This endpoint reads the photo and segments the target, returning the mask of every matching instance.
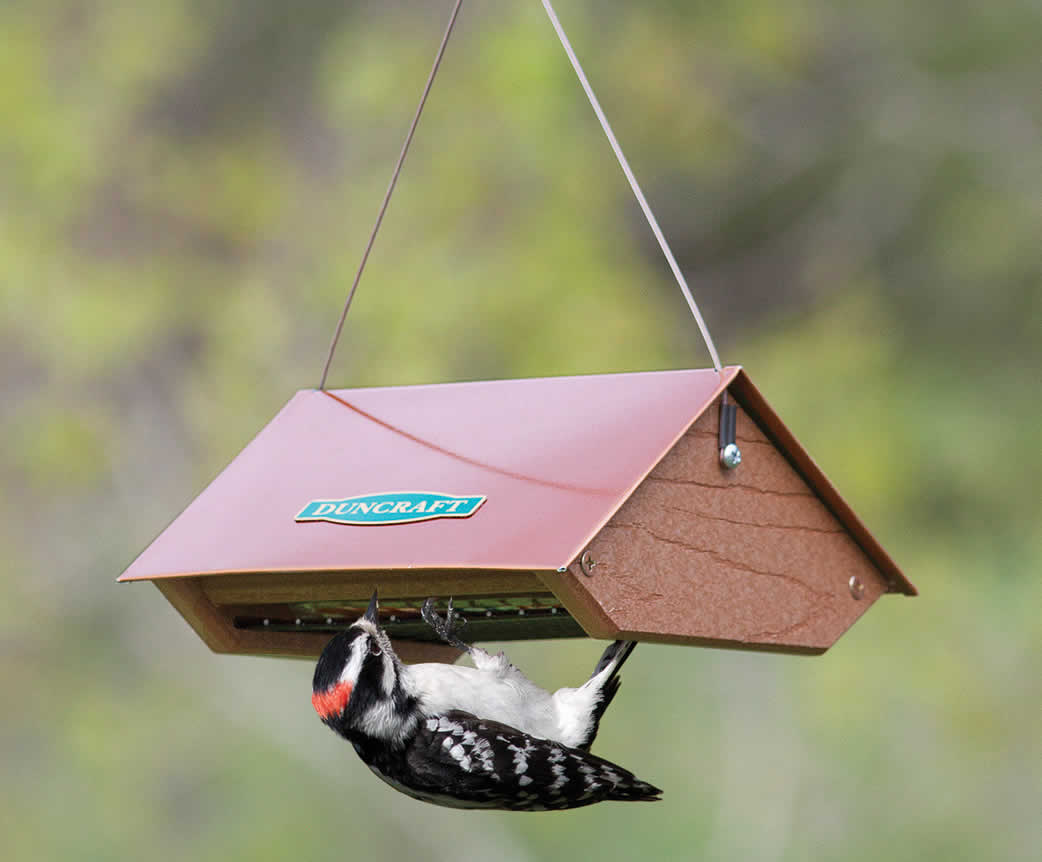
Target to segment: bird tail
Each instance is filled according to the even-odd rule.
[[[607,670],[607,675],[600,684],[601,696],[591,715],[591,727],[588,737],[576,747],[588,751],[598,732],[600,719],[616,695],[621,684],[618,673],[638,642],[617,640],[606,648],[591,675],[591,682]]]
[[[625,786],[616,788],[608,798],[613,800],[628,801],[661,801],[662,790],[644,781],[635,779],[632,783]]]

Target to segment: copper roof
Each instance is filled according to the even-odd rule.
[[[570,565],[686,430],[727,387],[767,433],[880,569],[892,589],[914,595],[915,591],[738,367],[727,367],[721,376],[709,369],[321,391],[302,390],[119,578],[124,581],[226,573],[435,569],[555,571]],[[294,518],[309,501],[385,492],[421,491],[488,498],[470,517],[432,520],[403,526],[352,526],[316,521],[299,523]]]

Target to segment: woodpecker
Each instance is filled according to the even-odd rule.
[[[335,635],[324,649],[314,670],[312,704],[324,723],[349,741],[370,770],[393,788],[425,802],[461,809],[556,810],[579,807],[607,800],[658,801],[661,791],[624,769],[589,752],[603,714],[619,689],[618,670],[634,649],[635,642],[616,641],[606,649],[589,680],[577,688],[562,688],[552,694],[534,684],[501,653],[495,655],[463,642],[454,634],[460,619],[450,603],[444,620],[435,613],[433,599],[427,599],[420,614],[441,639],[469,653],[475,668],[435,663],[404,665],[395,654],[388,636],[378,623],[378,603],[375,591],[366,613],[346,630]]]

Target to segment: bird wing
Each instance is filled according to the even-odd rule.
[[[479,718],[467,712],[455,711],[425,719],[404,753],[406,768],[398,775],[386,775],[394,784],[407,784],[412,795],[443,805],[520,810],[548,810],[578,807],[606,800],[656,800],[661,791],[609,761],[550,740],[533,737],[507,725]]]

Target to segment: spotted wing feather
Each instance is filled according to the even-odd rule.
[[[654,801],[662,792],[619,766],[578,749],[528,735],[506,725],[477,718],[469,713],[454,711],[438,717],[426,718],[404,749],[392,756],[386,749],[367,752],[364,746],[357,746],[360,755],[377,774],[394,787],[424,801],[459,808],[495,808],[513,810],[553,810],[579,807],[607,800]]]

